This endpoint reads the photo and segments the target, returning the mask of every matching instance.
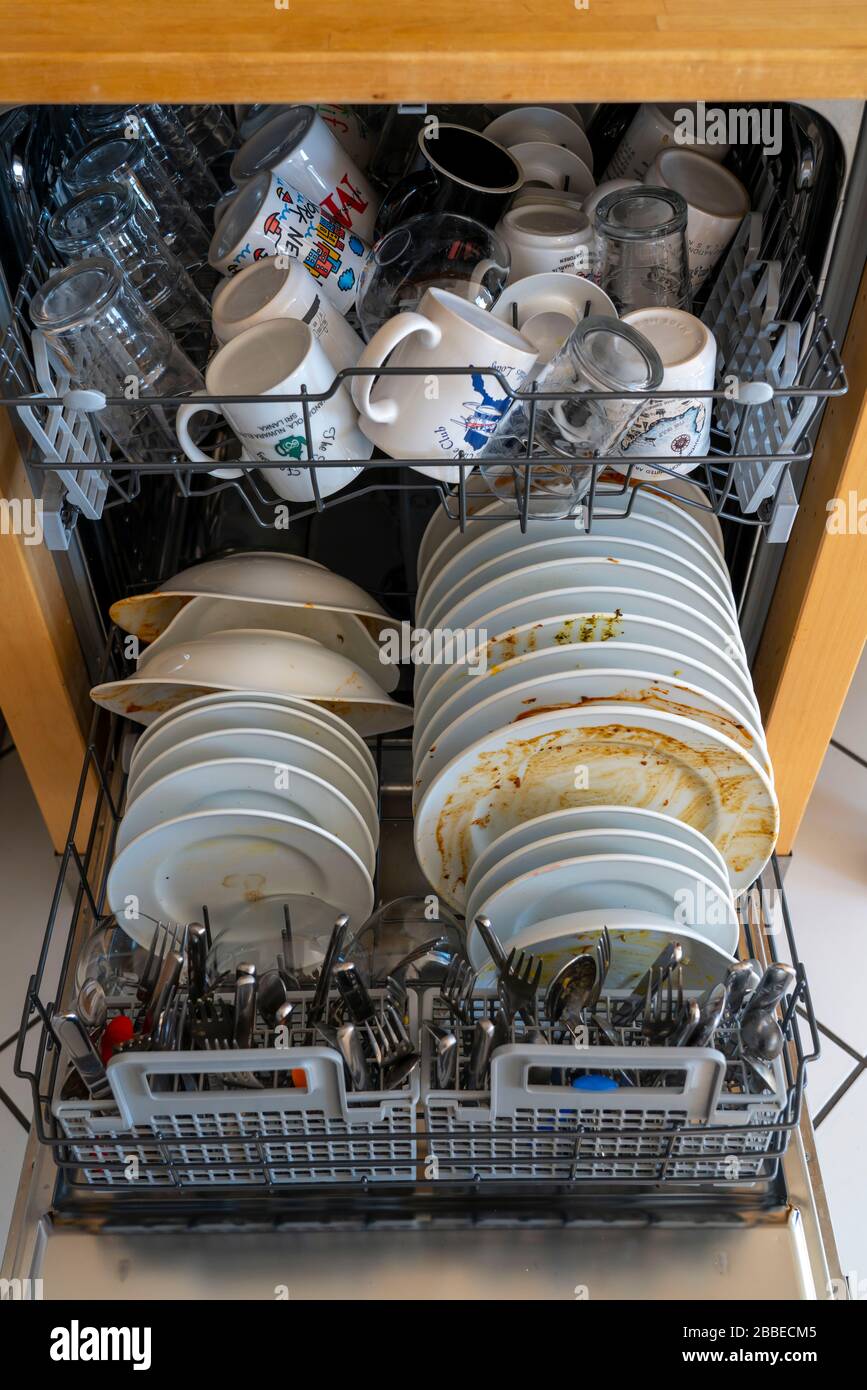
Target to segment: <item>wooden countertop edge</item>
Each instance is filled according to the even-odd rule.
[[[94,101],[219,101],[224,102],[334,100],[345,102],[442,101],[585,101],[698,100],[712,91],[714,101],[841,99],[867,97],[867,50],[860,48],[751,48],[719,50],[658,45],[628,50],[592,45],[577,51],[492,52],[481,66],[476,51],[310,51],[271,48],[267,51],[211,51],[65,52],[62,65],[47,51],[0,53],[0,100],[7,103]]]

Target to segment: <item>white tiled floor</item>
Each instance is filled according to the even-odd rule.
[[[809,974],[817,1016],[824,1030],[822,1057],[809,1072],[808,1102],[817,1127],[817,1145],[844,1270],[867,1282],[867,1190],[863,1178],[867,1153],[867,765],[831,746],[800,831],[785,885],[798,943]],[[0,1043],[6,1042],[18,1029],[27,980],[34,967],[54,885],[57,861],[15,752],[0,760],[0,879],[4,886],[4,917],[0,963]],[[7,1044],[0,1052],[0,1247],[4,1244],[26,1136],[16,1110],[29,1115],[29,1089],[12,1075],[12,1048]],[[835,734],[835,740],[867,761],[867,659],[865,655]]]

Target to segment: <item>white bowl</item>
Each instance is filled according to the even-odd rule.
[[[550,188],[562,190],[583,197],[592,192],[596,185],[591,170],[582,158],[565,148],[540,141],[528,141],[509,146],[509,153],[518,161],[527,183],[540,183]]]
[[[260,690],[275,694],[299,696],[332,709],[364,736],[405,728],[412,723],[412,709],[394,702],[357,664],[324,648],[320,643],[302,636],[257,629],[236,629],[213,633],[182,645],[170,645],[155,653],[145,672],[121,681],[102,684],[90,691],[94,702],[146,725],[169,708],[212,690]]]
[[[187,598],[193,596],[227,597],[242,600],[358,614],[374,634],[382,624],[394,623],[381,607],[359,586],[313,561],[277,552],[246,552],[205,562],[182,571],[167,580],[151,593],[124,598],[111,605],[110,616],[122,629],[148,642],[158,636],[183,607]]]
[[[584,316],[585,305],[589,301],[591,315],[617,317],[617,311],[612,301],[602,289],[583,276],[558,272],[543,272],[525,277],[506,288],[491,310],[494,316],[514,326],[539,350],[540,362],[549,361]]]

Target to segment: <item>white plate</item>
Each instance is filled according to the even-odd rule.
[[[144,672],[118,682],[107,683],[91,689],[91,698],[100,705],[146,725],[169,708],[214,689],[241,692],[263,689],[282,695],[298,695],[316,704],[325,704],[365,736],[404,728],[412,723],[412,710],[393,701],[372,679],[355,664],[304,636],[250,629],[236,629],[212,634],[184,644],[165,647],[156,653]]]
[[[720,631],[716,644],[671,623],[614,611],[577,613],[573,610],[569,613],[558,613],[554,617],[524,623],[501,632],[481,644],[470,660],[458,660],[449,665],[426,691],[423,699],[416,703],[413,742],[417,746],[428,740],[426,728],[433,711],[443,706],[457,692],[495,675],[519,661],[556,650],[576,650],[599,643],[616,647],[622,642],[658,648],[709,668],[739,697],[731,702],[737,707],[742,702],[751,724],[763,735],[760,713],[747,674],[722,650],[725,635]],[[491,623],[484,616],[477,626],[491,631]],[[612,649],[612,664],[617,655]]]
[[[509,146],[509,152],[518,163],[523,173],[525,185],[538,184],[577,195],[582,198],[593,191],[596,187],[591,167],[580,157],[564,147],[543,141],[525,141]]]
[[[663,650],[626,643],[599,643],[555,648],[513,661],[466,684],[443,705],[432,695],[420,713],[426,720],[414,736],[414,777],[421,786],[454,755],[485,732],[512,723],[536,709],[601,700],[607,703],[624,700],[688,715],[717,728],[748,750],[771,777],[771,769],[763,733],[752,712],[739,701],[737,690],[720,680],[710,669]]]
[[[265,731],[250,727],[201,733],[177,742],[137,769],[134,779],[127,786],[127,808],[156,782],[180,769],[224,759],[252,759],[266,761],[273,767],[299,769],[321,778],[339,791],[359,810],[374,839],[378,833],[375,801],[368,788],[353,770],[339,758],[311,740],[295,735]]]
[[[576,670],[525,681],[491,696],[449,723],[429,745],[419,746],[414,775],[414,791],[417,800],[440,771],[470,745],[507,726],[517,727],[536,711],[566,710],[603,704],[610,707],[641,708],[681,716],[725,736],[751,756],[772,783],[765,743],[751,727],[740,723],[731,707],[700,687],[680,682],[667,682],[643,668],[604,668],[599,670]]]
[[[478,860],[468,876],[466,918],[471,928],[480,914],[489,915],[487,905],[494,895],[514,880],[560,862],[612,856],[645,857],[679,867],[709,880],[719,892],[720,916],[724,913],[726,922],[734,919],[734,910],[725,866],[702,851],[661,834],[617,829],[583,829],[565,831],[557,835],[542,836],[499,858],[482,873],[478,873]],[[504,921],[504,945],[509,936],[508,923]],[[702,932],[705,928],[697,923],[688,923]],[[576,881],[577,898],[582,895]],[[678,881],[678,892],[684,886]],[[537,913],[532,920],[540,920]]]
[[[617,311],[612,301],[602,289],[584,276],[552,272],[530,275],[506,287],[490,311],[492,316],[516,328],[539,350],[541,363],[548,361],[572,333],[577,324],[584,316],[585,305],[589,300],[591,313],[595,316],[618,318]]]
[[[442,631],[477,630],[480,618],[486,613],[522,598],[529,598],[570,584],[577,588],[623,589],[648,595],[658,602],[657,616],[663,617],[670,602],[680,602],[694,614],[722,629],[728,654],[747,665],[741,637],[735,617],[704,587],[661,565],[613,558],[594,558],[568,555],[559,559],[555,556],[532,563],[525,563],[475,587],[463,580],[465,596],[461,601],[440,609],[436,615],[436,624]],[[415,699],[424,695],[423,677],[434,667],[425,668]],[[551,555],[556,546],[541,547]],[[518,557],[523,562],[526,552]]]
[[[153,934],[153,920],[183,923],[202,919],[202,905],[207,906],[214,934],[228,929],[240,938],[256,934],[279,913],[282,900],[290,893],[305,894],[333,904],[358,925],[370,914],[374,898],[372,879],[360,859],[327,830],[288,817],[253,811],[208,811],[185,816],[163,823],[133,840],[115,860],[108,875],[107,892],[109,907],[130,937],[146,945]],[[131,907],[139,915],[126,916]]]
[[[547,621],[566,613],[561,639],[563,643],[593,639],[603,641],[629,640],[626,624],[630,619],[668,620],[682,626],[685,634],[694,634],[717,646],[739,673],[744,693],[751,694],[742,650],[717,623],[693,610],[685,594],[682,602],[668,597],[663,602],[654,594],[641,589],[598,585],[594,587],[556,588],[531,592],[524,598],[514,599],[474,618],[465,641],[469,649],[474,643],[477,651],[466,664],[479,666],[483,660],[482,654],[491,633],[501,635],[507,653],[511,623],[518,627],[535,620],[541,629]],[[427,701],[434,685],[443,675],[442,666],[431,666],[417,671],[416,708]],[[457,681],[461,669],[455,662],[454,670]],[[753,697],[757,725],[761,721]],[[678,650],[675,640],[671,649]]]
[[[477,888],[469,930],[469,939],[478,932],[473,919],[479,912],[488,917],[499,940],[509,950],[515,937],[541,921],[579,911],[625,909],[641,914],[667,917],[676,927],[680,925],[678,913],[684,914],[684,925],[725,951],[734,952],[738,943],[739,925],[731,895],[698,870],[671,861],[640,854],[613,853],[559,859],[523,873],[484,894]]]
[[[473,881],[477,881],[493,866],[509,855],[539,840],[572,832],[593,831],[657,834],[666,839],[671,847],[677,845],[700,852],[714,865],[721,882],[728,883],[725,863],[718,849],[698,830],[668,814],[639,807],[607,805],[594,805],[569,808],[552,812],[530,821],[522,822],[491,843],[476,860],[471,871]],[[671,852],[667,857],[676,857]]]
[[[146,670],[152,661],[154,653],[172,645],[180,645],[218,631],[251,627],[306,636],[355,663],[388,692],[394,691],[401,676],[396,666],[380,659],[381,647],[358,617],[352,614],[308,608],[288,607],[281,604],[259,603],[228,598],[191,598],[152,644],[145,648],[137,664],[138,672]]]
[[[719,519],[709,508],[709,493],[694,480],[684,477],[668,477],[664,483],[651,483],[638,489],[642,506],[646,505],[643,499],[668,501],[678,506],[682,514],[687,515],[703,530],[720,554],[724,554],[724,540]],[[599,495],[603,499],[619,491],[623,503],[622,482],[610,488],[607,482],[601,485]],[[627,485],[634,489],[636,484]]]
[[[529,541],[523,536],[504,551],[497,549],[497,540],[480,537],[480,543],[463,551],[433,580],[416,609],[416,624],[433,628],[444,613],[482,585],[516,570],[542,561],[568,557],[637,562],[657,567],[699,586],[716,601],[722,614],[737,628],[737,620],[731,585],[710,577],[704,569],[660,546],[612,534],[584,534],[573,530],[571,534]],[[470,557],[471,568],[456,578],[452,566],[459,570],[464,557]],[[476,556],[479,563],[471,564]]]
[[[589,170],[593,170],[593,155],[590,143],[582,127],[574,120],[560,112],[548,107],[529,106],[503,113],[495,118],[483,131],[487,137],[508,148],[512,145],[532,141],[547,142],[570,150],[583,161]]]
[[[258,810],[285,815],[324,828],[355,852],[372,876],[375,868],[375,843],[369,827],[357,806],[327,780],[292,765],[282,767],[269,761],[249,759],[224,759],[182,767],[163,777],[136,796],[128,806],[117,832],[116,854],[134,838],[162,822],[195,812],[210,810]]]
[[[485,522],[474,527],[469,539],[456,546],[442,546],[417,587],[417,603],[426,603],[429,591],[449,574],[452,583],[488,558],[548,539],[553,540],[586,535],[580,522],[574,520],[550,518],[543,525],[522,534],[518,521]],[[704,537],[699,538],[695,532],[685,533],[672,505],[669,519],[634,514],[627,518],[605,509],[597,509],[594,528],[590,535],[597,538],[613,537],[656,546],[693,564],[727,594],[731,595],[731,579],[725,564]]]
[[[375,802],[378,791],[378,780],[375,762],[363,740],[346,722],[323,707],[289,697],[275,697],[258,693],[246,698],[227,692],[219,692],[189,702],[167,712],[142,731],[133,751],[129,766],[128,787],[132,788],[141,769],[156,756],[193,735],[253,727],[257,730],[299,735],[334,754],[357,774]]]
[[[727,583],[731,582],[724,560],[713,544],[709,545],[709,536],[690,510],[673,500],[645,494],[643,490],[636,491],[632,512],[625,516],[626,500],[606,490],[596,501],[593,533],[629,536],[634,525],[636,537],[643,532],[642,520],[662,522],[668,527],[665,544],[688,557],[694,557],[696,547],[705,558],[707,565]],[[492,498],[486,500],[474,495],[471,513],[479,520],[470,522],[462,533],[457,521],[448,519],[434,527],[430,522],[421,545],[419,553],[427,555],[423,569],[419,570],[418,588],[423,594],[435,576],[455,555],[475,542],[482,530],[498,529],[500,525],[514,524],[503,501]],[[580,522],[549,518],[535,522],[531,518],[527,533],[529,544],[544,537],[548,529],[571,525],[576,532],[580,529]],[[693,548],[681,547],[681,538],[691,540]],[[499,511],[505,513],[502,524],[494,520]],[[429,534],[432,538],[429,546],[424,545]],[[441,510],[432,520],[439,521]]]
[[[136,634],[144,641],[153,640],[184,605],[179,600],[191,596],[230,597],[235,599],[354,613],[368,620],[374,633],[384,624],[394,622],[361,587],[314,562],[277,552],[248,552],[202,563],[180,572],[166,581],[154,592],[118,600],[110,609],[110,617],[125,631]]]
[[[519,726],[502,727],[466,749],[437,776],[421,798],[415,817],[414,838],[419,865],[431,885],[451,907],[464,908],[466,878],[479,852],[513,825],[573,805],[623,804],[665,811],[695,826],[715,844],[723,856],[734,892],[749,888],[772,853],[779,827],[779,811],[772,784],[753,758],[725,736],[685,717],[623,705],[601,705],[531,716]]]
[[[683,945],[683,983],[687,990],[707,990],[722,982],[734,958],[687,928],[624,911],[606,911],[568,914],[561,918],[539,923],[513,939],[511,945],[520,951],[530,951],[540,957],[543,965],[541,981],[545,988],[562,966],[577,955],[593,951],[603,926],[607,925],[612,938],[612,959],[606,982],[609,990],[634,989],[665,946],[675,940]],[[485,988],[494,982],[494,972],[480,939],[476,937],[470,947],[470,958],[474,966],[480,967],[479,986]]]

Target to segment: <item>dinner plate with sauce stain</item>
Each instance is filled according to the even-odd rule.
[[[771,781],[752,756],[727,736],[688,717],[626,703],[566,709],[534,715],[484,735],[445,766],[421,796],[415,816],[414,838],[419,863],[430,884],[451,907],[464,911],[467,875],[478,854],[493,840],[520,822],[566,807],[597,804],[632,805],[662,811],[692,825],[716,845],[725,861],[733,891],[740,893],[751,885],[772,854],[779,827],[779,808]]]

